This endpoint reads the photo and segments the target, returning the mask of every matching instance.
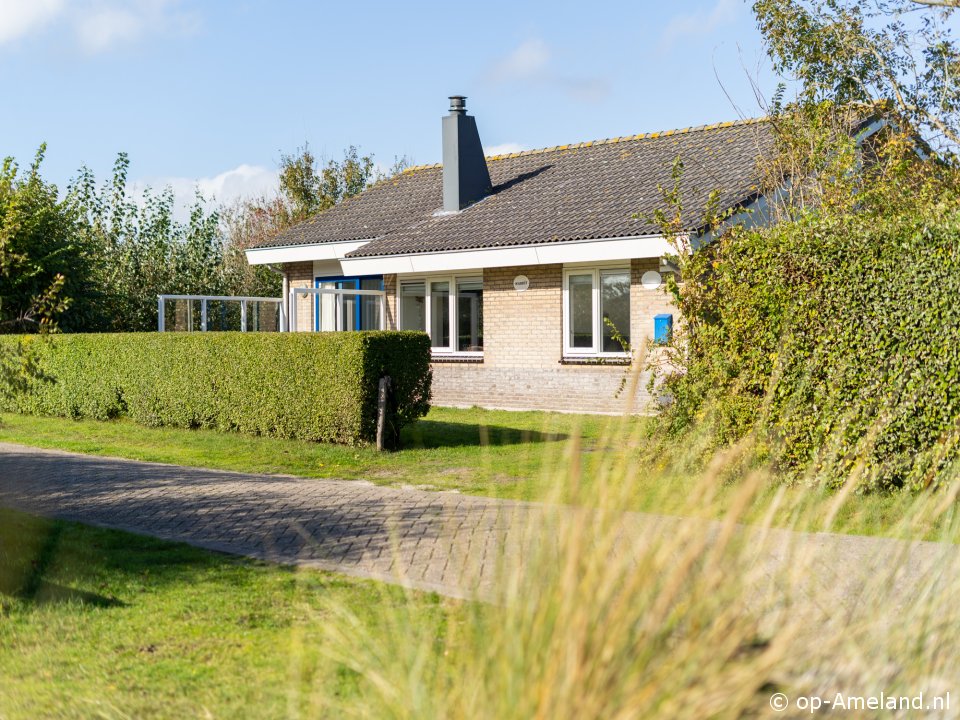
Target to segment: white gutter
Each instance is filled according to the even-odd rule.
[[[245,250],[249,265],[258,265],[297,262],[319,260],[341,260],[344,256],[368,243],[371,239],[366,240],[322,243],[277,247],[256,248]]]
[[[632,236],[594,240],[559,242],[509,247],[427,253],[413,253],[372,257],[344,258],[340,261],[344,274],[353,275],[411,273],[532,265],[585,262],[639,258],[656,258],[675,253],[675,248],[661,235]]]

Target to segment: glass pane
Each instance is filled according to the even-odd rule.
[[[483,293],[481,280],[462,280],[457,282],[457,351],[466,352],[479,352],[483,350]]]
[[[570,348],[579,348],[592,349],[594,345],[593,338],[593,311],[592,274],[585,274],[581,275],[570,275],[568,279],[570,333],[569,344]]]
[[[426,330],[425,313],[426,304],[425,299],[425,282],[417,283],[401,283],[400,290],[400,329],[403,330],[424,332]]]
[[[380,314],[381,302],[379,297],[375,296],[360,296],[361,313],[360,314],[360,330],[380,330]],[[364,278],[360,280],[360,289],[365,290],[383,290],[382,278]]]
[[[449,299],[450,293],[449,282],[430,282],[431,300],[431,331],[432,347],[441,348],[448,348],[450,344],[450,332]]]
[[[328,293],[318,295],[317,302],[317,316],[318,320],[316,330],[321,331],[332,331],[336,330],[336,294]],[[336,289],[336,283],[332,281],[320,282],[320,288]]]
[[[615,337],[618,333],[625,343],[629,344],[630,334],[630,275],[628,271],[613,273],[602,273],[601,278],[601,311],[603,346],[603,352],[626,352],[627,348]]]
[[[357,329],[357,300],[358,296],[354,295],[346,294],[340,296],[341,317],[339,330],[349,331]],[[353,290],[357,289],[357,280],[345,280],[337,283],[339,288],[345,290]]]

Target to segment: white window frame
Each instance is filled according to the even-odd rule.
[[[630,322],[632,326],[634,308],[632,294],[633,278],[630,264],[615,264],[613,265],[565,266],[563,272],[562,296],[563,312],[563,357],[568,358],[629,358],[632,353],[623,351],[613,352],[605,352],[601,351],[603,328],[601,302],[601,276],[610,273],[626,273],[630,279],[631,292],[630,297]],[[571,326],[569,288],[569,279],[570,275],[590,275],[592,279],[593,331],[593,344],[592,348],[570,347],[570,332]],[[632,328],[627,328],[628,332],[632,335]]]
[[[397,328],[403,328],[401,289],[402,283],[414,283],[423,282],[425,295],[425,325],[427,334],[431,337],[431,355],[446,357],[466,357],[483,358],[483,351],[456,351],[457,331],[457,306],[459,294],[456,283],[463,280],[479,281],[483,283],[482,273],[471,272],[454,274],[437,274],[402,276],[397,277],[396,286]],[[449,282],[448,311],[450,345],[443,347],[434,347],[432,335],[432,300],[431,283]]]

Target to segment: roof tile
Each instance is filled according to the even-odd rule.
[[[683,203],[693,224],[699,223],[711,191],[719,189],[722,206],[731,207],[754,196],[758,181],[757,161],[772,150],[773,138],[768,125],[760,119],[609,139],[488,157],[488,167],[493,185],[491,194],[458,213],[434,215],[442,203],[442,165],[435,164],[412,167],[315,217],[290,228],[260,246],[273,247],[367,239],[373,240],[349,256],[361,257],[524,245],[658,233],[649,216],[663,204],[658,186],[672,186],[672,163],[678,155],[684,160]]]

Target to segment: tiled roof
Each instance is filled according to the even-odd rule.
[[[678,155],[683,159],[685,170],[681,185],[686,216],[699,222],[711,191],[719,190],[721,207],[732,207],[753,197],[757,191],[757,161],[773,149],[773,136],[767,122],[762,119],[741,121],[526,151],[487,158],[493,189],[489,196],[456,214],[436,214],[442,204],[442,165],[417,166],[371,187],[358,196],[284,232],[263,245],[271,247],[377,238],[349,255],[359,257],[501,247],[591,239],[657,234],[658,228],[646,218],[664,204],[657,184],[672,187],[671,168]]]

